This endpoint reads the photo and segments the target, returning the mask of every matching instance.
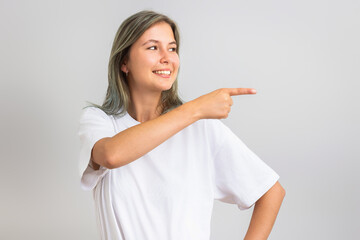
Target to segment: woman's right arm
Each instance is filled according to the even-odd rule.
[[[175,134],[198,120],[207,118],[218,119],[226,118],[229,114],[232,103],[231,96],[249,94],[254,94],[251,88],[222,88],[214,91],[186,103],[176,108],[171,111],[156,118],[134,126],[120,132],[114,136],[109,138],[103,138],[96,142],[93,148],[91,156],[93,167],[96,171],[101,165],[110,169],[121,167],[141,157],[162,143]]]

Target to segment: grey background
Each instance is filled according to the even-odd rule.
[[[77,132],[80,112],[86,101],[102,103],[107,85],[107,66],[111,45],[117,28],[124,19],[137,11],[145,9],[155,10],[169,15],[178,23],[181,33],[181,68],[179,77],[180,93],[184,100],[190,100],[221,87],[251,87],[258,90],[258,95],[234,97],[234,104],[229,118],[224,121],[248,146],[280,175],[280,182],[286,190],[287,194],[269,239],[293,240],[314,239],[356,239],[359,235],[359,181],[355,174],[360,171],[359,134],[359,116],[360,10],[359,1],[323,1],[319,0],[289,1],[110,1],[79,0],[71,1],[19,0],[0,0],[0,55],[1,169],[0,239],[98,239],[92,196],[91,192],[84,192],[80,189],[77,162],[79,147]],[[243,239],[253,210],[240,211],[236,206],[215,201],[212,222],[211,240]]]

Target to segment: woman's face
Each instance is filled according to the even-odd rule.
[[[127,59],[120,69],[124,72],[128,72],[128,81],[131,90],[135,90],[143,92],[146,91],[158,92],[170,89],[176,78],[179,66],[179,58],[175,48],[177,47],[171,26],[163,21],[155,24],[145,31],[141,37],[131,46],[128,59]]]

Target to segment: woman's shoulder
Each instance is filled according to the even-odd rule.
[[[218,119],[204,119],[200,121],[203,126],[204,131],[205,129],[206,134],[209,138],[216,139],[216,141],[221,142],[225,139],[230,137],[233,138],[235,134],[233,132],[222,120]]]
[[[81,112],[81,116],[80,118],[81,120],[88,119],[96,119],[100,118],[108,120],[109,118],[110,120],[110,115],[106,114],[101,108],[94,106],[87,106],[83,108]]]
[[[208,129],[216,130],[217,129],[221,129],[225,127],[226,128],[227,126],[219,119],[202,119],[197,122],[205,128]]]
[[[225,134],[230,130],[221,120],[217,119],[202,119],[192,124],[191,129],[196,132],[200,134],[201,133],[205,134],[207,137],[214,138],[222,138],[224,134]]]

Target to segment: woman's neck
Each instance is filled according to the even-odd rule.
[[[129,107],[128,110],[129,115],[133,118],[139,122],[145,122],[153,119],[161,115],[162,110],[161,105],[161,91],[160,93],[154,94],[140,94],[132,93],[131,96],[131,102]]]

